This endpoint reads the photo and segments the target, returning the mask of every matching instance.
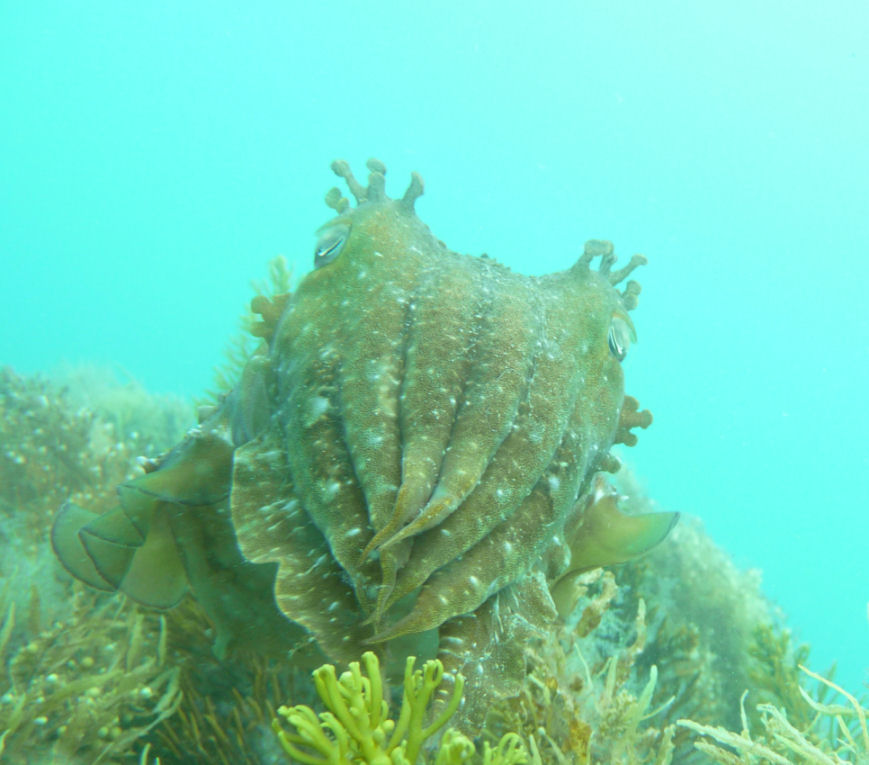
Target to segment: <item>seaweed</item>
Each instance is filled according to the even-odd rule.
[[[180,701],[178,669],[167,664],[165,652],[165,626],[163,620],[153,614],[146,614],[115,597],[107,598],[77,591],[71,616],[39,631],[17,650],[0,652],[4,669],[0,684],[0,756],[12,762],[44,762],[50,759],[71,762],[106,763],[119,761],[147,731],[175,712]],[[15,620],[15,604],[8,604],[2,632],[7,639]]]
[[[312,710],[318,726],[328,708],[307,675],[324,661],[310,642],[301,641],[282,656],[266,658],[254,643],[223,659],[212,653],[213,626],[193,600],[163,615],[109,595],[83,590],[55,565],[48,540],[51,516],[68,496],[98,509],[116,501],[114,486],[141,471],[141,466],[176,438],[191,410],[171,397],[152,397],[139,386],[100,369],[66,373],[62,384],[43,377],[25,377],[0,369],[0,541],[10,553],[0,557],[0,751],[5,762],[22,763],[52,761],[181,765],[192,762],[265,765],[285,756],[271,725],[279,717],[291,736],[299,733],[278,710],[287,699]],[[869,759],[866,703],[833,682],[833,674],[809,671],[809,647],[796,643],[785,621],[762,595],[758,573],[740,571],[692,519],[684,520],[665,544],[640,560],[609,569],[584,572],[559,585],[561,616],[547,615],[544,575],[493,599],[489,621],[476,625],[491,642],[483,720],[469,719],[462,705],[420,752],[420,758],[443,765],[451,762],[584,764],[589,763],[866,763]],[[627,510],[644,513],[654,508],[624,467],[618,475]],[[404,676],[383,679],[383,700],[404,695]],[[272,302],[257,304],[267,333]],[[442,714],[446,701],[438,696],[427,714]],[[449,692],[452,669],[444,672],[441,690]],[[407,641],[407,653],[419,655],[422,647]],[[391,655],[389,664],[403,665],[405,656]],[[370,681],[372,668],[360,663]]]
[[[213,385],[198,403],[204,406],[212,406],[235,387],[245,366],[260,346],[261,340],[269,335],[295,285],[294,271],[282,254],[268,261],[268,274],[266,279],[251,281],[251,287],[255,294],[250,303],[239,319],[239,331],[230,337],[225,346],[223,361],[215,367]]]
[[[279,707],[278,713],[292,729],[288,731],[276,717],[273,728],[285,752],[296,762],[306,765],[325,765],[342,762],[376,765],[415,765],[420,762],[435,765],[455,765],[474,761],[488,765],[516,765],[541,762],[532,738],[527,746],[522,736],[513,732],[504,734],[495,746],[485,743],[482,755],[478,755],[471,740],[453,727],[445,731],[436,749],[425,750],[425,743],[441,731],[459,707],[464,685],[462,674],[452,677],[452,690],[447,701],[431,716],[429,708],[444,678],[444,668],[439,660],[426,661],[421,669],[415,669],[415,657],[407,657],[402,687],[402,702],[397,721],[389,717],[388,689],[384,689],[379,660],[373,652],[365,652],[359,662],[350,662],[348,670],[338,677],[334,665],[325,664],[313,672],[314,685],[326,711],[317,714],[310,706],[300,705]]]
[[[828,689],[845,697],[847,705],[822,703],[800,687],[800,693],[806,704],[814,713],[812,717],[799,723],[789,720],[786,710],[768,703],[758,704],[756,708],[760,718],[760,730],[752,735],[749,720],[745,710],[746,691],[741,698],[742,726],[739,733],[717,726],[699,724],[690,720],[680,720],[677,724],[695,732],[703,737],[693,743],[696,749],[708,755],[713,762],[729,765],[767,762],[773,765],[792,765],[796,762],[814,765],[843,765],[848,762],[863,765],[869,761],[869,727],[867,723],[868,710],[851,694],[828,679],[800,665],[799,669],[807,676],[817,681],[820,689]]]

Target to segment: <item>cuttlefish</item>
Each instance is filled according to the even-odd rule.
[[[355,659],[366,647],[433,630],[479,608],[544,565],[553,584],[570,572],[627,560],[661,542],[675,522],[675,514],[624,515],[598,476],[619,466],[610,449],[616,442],[631,445],[652,417],[624,392],[622,364],[636,335],[629,313],[636,305],[640,285],[625,278],[646,259],[638,255],[617,271],[611,243],[591,240],[577,261],[565,271],[539,277],[521,276],[490,258],[457,254],[440,242],[414,212],[424,186],[416,173],[402,198],[385,195],[384,165],[372,159],[367,187],[358,182],[345,162],[332,163],[356,200],[355,207],[334,188],[326,199],[337,215],[318,230],[311,271],[289,295],[254,299],[261,345],[247,364],[236,387],[173,451],[149,464],[146,474],[119,487],[120,506],[100,516],[69,503],[58,514],[53,531],[53,546],[68,571],[97,588],[120,591],[149,606],[169,609],[190,591],[214,620],[222,647],[238,642],[313,640],[331,659]]]

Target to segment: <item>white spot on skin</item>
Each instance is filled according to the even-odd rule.
[[[559,489],[560,485],[560,479],[556,476],[550,476],[548,480],[550,491],[555,492]]]
[[[440,643],[449,643],[455,645],[461,645],[464,643],[464,639],[460,637],[447,635],[440,638]]]
[[[308,412],[304,422],[305,426],[310,427],[322,416],[329,410],[329,400],[322,396],[313,396],[308,403]]]

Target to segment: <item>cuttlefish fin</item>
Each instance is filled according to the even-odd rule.
[[[618,507],[618,495],[599,477],[591,494],[586,500],[579,522],[571,532],[566,535],[571,554],[570,564],[550,586],[550,591],[559,613],[564,617],[573,610],[577,601],[574,575],[594,568],[621,563],[643,555],[664,540],[681,517],[678,512],[649,513],[637,515],[624,514]]]
[[[627,515],[618,508],[618,495],[609,488],[605,481],[599,479],[595,485],[591,499],[582,516],[581,521],[570,541],[571,561],[568,573],[624,562],[644,554],[663,541],[678,521],[680,514],[676,512],[650,513],[638,515]]]
[[[156,608],[165,609],[172,608],[181,600],[188,590],[188,577],[179,553],[168,510],[156,511],[148,536],[143,545],[135,550],[119,589],[137,602]]]
[[[51,540],[56,555],[69,572],[90,586],[105,591],[120,591],[142,604],[161,609],[170,608],[178,603],[188,589],[187,579],[169,523],[168,513],[164,508],[156,509],[143,536],[127,516],[124,508],[119,507],[100,515],[67,502],[61,508],[52,527]]]
[[[190,435],[161,461],[157,469],[118,487],[121,502],[130,515],[135,515],[138,511],[147,512],[155,499],[181,505],[213,505],[228,496],[233,449],[225,434],[213,431],[201,431]]]
[[[102,514],[97,516],[81,529],[80,534],[90,536],[113,545],[130,548],[139,548],[144,542],[148,535],[152,521],[153,511],[145,513],[137,513],[132,518],[127,508],[119,506]]]
[[[92,587],[106,591],[113,591],[117,589],[103,577],[96,568],[92,559],[85,548],[79,535],[80,530],[89,523],[98,518],[98,514],[80,507],[71,502],[66,502],[60,509],[53,524],[51,532],[51,542],[55,553],[62,564],[71,574]]]
[[[169,522],[167,508],[160,508],[155,511],[146,537],[135,545],[124,544],[92,531],[92,526],[100,533],[106,524],[103,516],[80,530],[79,537],[96,570],[105,581],[138,602],[155,608],[166,609],[176,605],[187,591],[187,578]],[[117,511],[111,511],[105,515],[118,515]]]
[[[173,514],[215,505],[226,498],[228,491],[233,449],[224,436],[218,432],[200,431],[192,434],[164,458],[157,469],[119,487],[120,506],[99,516],[67,502],[58,514],[52,530],[52,542],[59,560],[71,573],[86,583],[102,590],[119,590],[140,603],[164,610],[177,604],[190,586],[172,526]]]

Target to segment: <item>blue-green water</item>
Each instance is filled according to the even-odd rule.
[[[470,2],[408,3],[0,2],[0,361],[24,372],[49,370],[63,360],[117,363],[152,390],[194,394],[203,390],[267,260],[281,252],[307,269],[316,226],[330,217],[321,196],[334,181],[327,164],[337,155],[351,160],[359,174],[371,154],[386,161],[392,194],[403,193],[410,169],[422,172],[428,189],[418,213],[453,250],[489,253],[519,270],[538,273],[570,266],[588,237],[612,238],[623,256],[639,250],[649,255],[636,322],[641,340],[626,363],[627,387],[657,419],[628,455],[661,506],[701,515],[710,533],[744,565],[763,569],[766,591],[784,607],[801,637],[812,642],[817,669],[839,658],[841,681],[857,690],[869,665],[869,460],[866,446],[869,321],[863,308],[869,275],[869,9],[864,2],[593,2],[494,3]]]

